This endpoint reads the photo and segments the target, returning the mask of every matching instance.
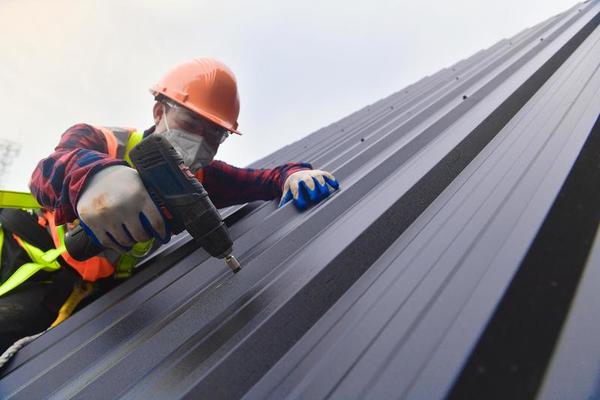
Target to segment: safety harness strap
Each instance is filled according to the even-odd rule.
[[[24,241],[16,235],[12,235],[19,244],[27,253],[33,262],[24,264],[15,271],[0,287],[0,296],[1,296],[9,292],[27,280],[36,273],[42,270],[49,271],[56,271],[61,268],[60,263],[56,260],[65,249],[51,249],[45,252],[34,246]]]
[[[28,254],[33,262],[22,265],[0,286],[0,296],[9,292],[24,282],[40,270],[53,271],[60,269],[60,265],[57,259],[65,252],[64,256],[69,262],[69,257],[64,244],[64,238],[65,230],[64,226],[56,226],[50,221],[50,228],[56,236],[54,244],[51,237],[45,229],[35,222],[27,212],[11,208],[31,209],[41,207],[30,193],[6,191],[0,191],[0,208],[6,208],[0,212],[0,261],[4,232],[1,228],[2,225],[15,234],[15,239]],[[126,278],[132,275],[135,266],[139,260],[151,250],[154,240],[140,243],[136,243],[130,251],[121,255],[115,266],[114,278]],[[143,133],[132,130],[125,146],[124,157],[128,164],[133,165],[129,156],[130,150],[143,140]],[[110,154],[116,156],[118,144],[117,138],[109,128],[100,128],[109,145]],[[99,277],[91,274],[88,278],[94,279]],[[103,266],[98,264],[98,268]]]
[[[74,285],[73,289],[71,293],[67,299],[61,307],[58,312],[57,317],[50,327],[52,328],[58,325],[68,318],[73,313],[75,309],[80,303],[84,299],[92,293],[93,287],[91,283],[83,281],[80,281]]]
[[[3,209],[0,213],[0,227],[4,228],[13,233],[13,237],[21,247],[25,250],[32,262],[21,265],[7,280],[0,285],[0,296],[9,292],[24,282],[40,270],[53,271],[60,269],[60,265],[56,260],[65,249],[54,249],[52,241],[46,230],[38,225],[31,215],[25,211],[14,209]],[[0,240],[0,261],[2,248],[4,244],[4,229],[1,229]]]
[[[29,209],[36,209],[41,207],[37,201],[32,194],[24,192],[19,192],[3,190],[0,193],[0,208],[6,208]]]

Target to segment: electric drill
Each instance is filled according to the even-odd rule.
[[[131,160],[149,194],[166,220],[171,231],[176,234],[186,230],[211,256],[224,259],[233,272],[237,272],[242,268],[232,253],[232,242],[228,230],[215,207],[201,184],[185,164],[179,154],[165,138],[160,135],[150,135],[134,147],[129,154]],[[74,259],[82,261],[98,254],[104,249],[85,232],[80,226],[66,234],[65,243],[67,251]]]

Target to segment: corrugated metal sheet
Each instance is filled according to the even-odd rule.
[[[598,305],[598,239],[594,242],[599,216],[599,124],[593,129],[600,111],[600,1],[588,1],[410,86],[256,162],[253,166],[269,166],[292,160],[308,161],[337,175],[343,188],[323,203],[301,214],[290,206],[277,210],[275,202],[255,203],[224,210],[244,270],[233,276],[220,260],[211,259],[182,234],[145,264],[142,271],[21,351],[0,380],[0,398],[250,398],[533,398],[583,398],[599,395]]]

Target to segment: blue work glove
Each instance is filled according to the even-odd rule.
[[[318,170],[302,170],[289,175],[284,184],[283,193],[279,206],[280,208],[293,199],[294,204],[298,209],[303,210],[312,204],[316,204],[329,195],[331,191],[339,189],[339,184],[333,175],[329,172]]]

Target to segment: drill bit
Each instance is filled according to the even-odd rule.
[[[235,273],[239,272],[241,270],[241,266],[237,259],[236,259],[234,255],[230,254],[225,257],[225,261],[229,268]]]

